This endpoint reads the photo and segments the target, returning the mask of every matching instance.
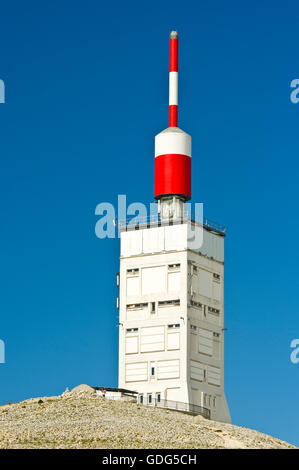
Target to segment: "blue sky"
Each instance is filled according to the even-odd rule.
[[[80,383],[117,386],[117,322],[115,273],[119,270],[119,240],[99,240],[94,233],[96,205],[103,201],[116,203],[118,194],[126,194],[128,203],[139,201],[149,204],[153,199],[154,135],[168,125],[168,36],[171,29],[179,29],[180,44],[179,125],[193,137],[193,202],[204,202],[204,215],[227,226],[225,282],[225,371],[226,393],[234,424],[254,428],[299,445],[298,427],[299,413],[298,398],[299,366],[290,362],[290,341],[299,337],[298,254],[298,132],[299,106],[290,102],[290,81],[299,77],[297,2],[179,1],[124,2],[68,1],[29,2],[12,1],[1,6],[0,27],[0,77],[6,84],[6,104],[0,104],[0,205],[1,209],[0,334],[6,345],[6,364],[0,364],[0,404],[36,396],[57,394]]]

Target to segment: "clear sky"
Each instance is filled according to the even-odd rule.
[[[104,201],[116,203],[118,194],[127,194],[128,203],[139,201],[149,204],[153,199],[154,135],[168,126],[168,36],[171,29],[179,29],[180,39],[179,126],[193,136],[193,202],[204,202],[204,215],[227,226],[225,284],[225,386],[233,423],[262,431],[298,445],[299,407],[298,403],[299,365],[290,362],[290,341],[299,337],[298,251],[299,222],[298,217],[298,138],[299,106],[290,102],[290,81],[299,77],[298,42],[298,1],[162,1],[140,2],[58,1],[44,2],[28,0],[2,3],[0,18],[0,77],[6,84],[6,104],[0,104],[0,204],[1,210],[0,337],[6,344],[6,364],[0,364],[0,404],[36,396],[60,394],[66,388],[81,384],[116,386],[118,340],[115,275],[119,261],[119,240],[98,240],[94,233],[96,204]]]

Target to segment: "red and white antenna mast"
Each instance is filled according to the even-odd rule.
[[[178,35],[177,31],[172,31],[170,35],[170,49],[169,72],[169,127],[177,127],[178,121]]]
[[[160,133],[155,138],[155,197],[159,202],[159,211],[162,219],[176,218],[180,218],[184,216],[184,203],[191,198],[191,137],[176,126],[178,126],[178,32],[173,30],[170,34],[170,52],[169,75],[169,127]]]

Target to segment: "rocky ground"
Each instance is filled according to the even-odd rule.
[[[13,404],[0,406],[0,449],[18,448],[175,448],[293,448],[290,444],[253,430],[236,426],[208,420],[201,417],[193,417],[182,413],[138,405],[134,403],[119,401],[113,401],[100,397],[91,389],[85,386],[79,386],[71,392],[67,391],[60,396],[36,398]]]

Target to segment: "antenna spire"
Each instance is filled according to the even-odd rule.
[[[169,73],[169,127],[178,127],[178,32],[173,30],[170,34],[170,50]]]

